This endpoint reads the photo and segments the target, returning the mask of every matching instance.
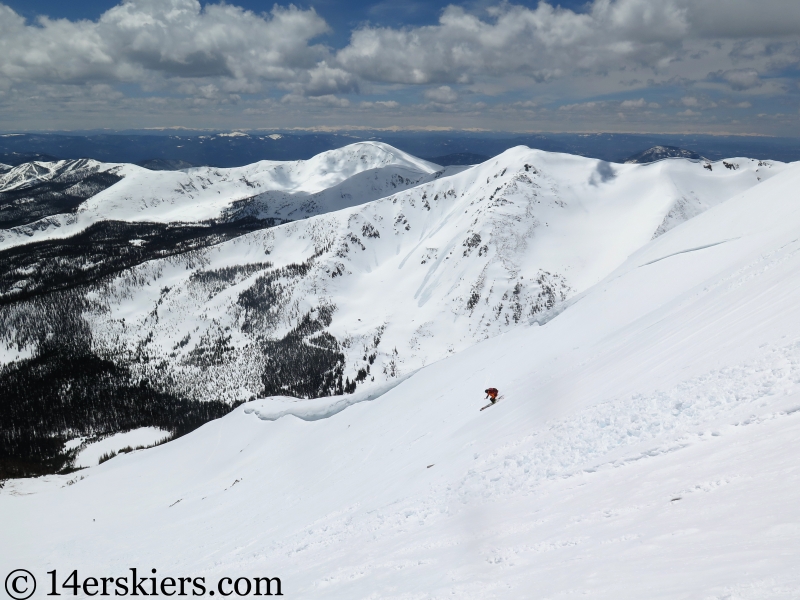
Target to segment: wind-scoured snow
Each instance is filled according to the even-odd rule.
[[[304,319],[321,321],[321,314],[332,316],[323,329],[337,340],[345,357],[345,377],[363,387],[390,381],[540,315],[601,280],[653,237],[782,171],[786,165],[742,159],[725,161],[736,169],[676,159],[648,165],[616,165],[593,159],[516,147],[478,166],[400,191],[380,200],[246,235],[183,258],[153,261],[121,274],[104,288],[103,302],[109,307],[91,318],[96,341],[114,352],[147,353],[151,360],[142,366],[144,377],[157,378],[166,371],[151,367],[166,360],[170,379],[195,398],[216,397],[231,401],[259,396],[265,359],[258,339],[281,339]],[[216,364],[198,364],[192,359],[206,347],[225,347]]]
[[[6,572],[25,564],[38,576],[53,568],[120,577],[132,566],[157,569],[160,576],[204,576],[213,588],[222,577],[279,576],[287,598],[524,598],[579,597],[627,599],[722,598],[797,598],[800,592],[795,550],[800,546],[800,469],[800,174],[795,163],[776,176],[730,198],[636,249],[598,282],[589,283],[555,316],[530,326],[525,323],[424,368],[379,397],[317,420],[258,418],[263,406],[252,402],[182,438],[155,449],[128,454],[76,474],[7,482],[0,494],[0,567]],[[630,210],[657,228],[660,214],[648,204],[629,201]],[[484,387],[500,388],[501,402],[482,413]],[[424,225],[405,214],[412,231]],[[553,167],[540,159],[537,171]]]

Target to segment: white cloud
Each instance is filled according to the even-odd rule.
[[[686,31],[685,10],[673,6],[674,2],[653,3],[645,0],[596,0],[590,13],[580,14],[542,2],[534,9],[502,3],[490,10],[488,19],[483,19],[456,6],[447,6],[437,25],[401,29],[364,27],[354,32],[349,45],[337,54],[338,63],[367,80],[415,84],[438,83],[465,83],[483,75],[499,76],[514,73],[523,74],[533,81],[544,82],[561,77],[576,70],[602,70],[617,66],[621,61],[656,66],[672,55]]]
[[[503,2],[488,10],[484,18],[452,4],[443,11],[438,24],[412,28],[364,27],[353,32],[350,44],[337,53],[338,63],[367,80],[410,84],[465,83],[479,77],[523,74],[536,82],[544,82],[580,72],[606,73],[610,70],[644,68],[658,72],[674,65],[686,69],[687,42],[745,38],[754,34],[773,38],[786,35],[796,38],[800,27],[800,4],[792,0],[764,0],[755,7],[737,0],[708,0],[702,3],[684,0],[594,0],[586,13],[577,13],[542,2],[534,9]],[[692,55],[698,58],[708,53],[701,49],[693,49]]]
[[[590,0],[581,12],[560,8],[554,0],[529,3],[533,8],[499,0],[447,7],[434,24],[414,26],[401,22],[392,27],[362,26],[353,31],[346,47],[336,50],[318,41],[331,29],[316,11],[275,5],[269,13],[257,14],[228,3],[203,5],[197,0],[125,0],[92,22],[42,18],[31,23],[0,2],[0,119],[13,124],[16,112],[38,110],[43,114],[115,107],[118,112],[147,106],[179,113],[209,114],[229,108],[254,114],[279,110],[323,114],[323,107],[358,110],[376,121],[397,117],[397,101],[357,102],[352,95],[413,97],[421,91],[427,102],[402,115],[425,125],[460,114],[485,120],[503,112],[517,115],[519,125],[528,128],[549,109],[570,124],[584,122],[593,129],[616,123],[620,111],[629,123],[644,122],[648,115],[675,119],[675,110],[701,111],[715,106],[753,108],[722,97],[732,91],[747,97],[781,96],[785,102],[797,102],[794,71],[800,64],[800,3],[795,0],[761,0],[757,3],[729,0]],[[128,94],[128,85],[133,84],[148,94]],[[666,111],[654,98],[657,88],[659,102],[675,109]],[[539,101],[513,102],[521,96]]]
[[[313,11],[275,6],[269,15],[258,15],[229,4],[209,5],[203,10],[197,0],[128,0],[104,13],[97,22],[42,18],[34,25],[29,25],[8,7],[0,4],[0,76],[15,81],[82,83],[95,81],[140,83],[155,87],[171,80],[182,79],[206,80],[222,78],[233,82],[233,90],[264,81],[294,81],[304,78],[311,89],[342,85],[334,79],[346,80],[349,75],[328,69],[319,60],[327,53],[323,47],[310,45],[310,40],[329,30],[326,22]]]
[[[342,108],[346,108],[350,106],[350,101],[345,98],[340,98],[334,95],[330,94],[312,97],[310,99],[312,102],[324,104],[333,107]]]
[[[315,96],[307,96],[297,93],[291,93],[281,97],[281,103],[285,105],[303,106],[320,105],[338,108],[346,108],[350,106],[350,101],[346,98],[341,98],[333,94],[327,94]]]
[[[299,87],[304,90],[306,94],[313,96],[320,96],[335,93],[346,93],[358,91],[358,84],[356,78],[351,74],[339,68],[333,68],[328,66],[327,62],[323,61],[308,72],[307,80],[301,83]]]
[[[524,101],[516,102],[512,105],[519,108],[528,109],[533,109],[539,107],[538,103],[533,101],[528,100]]]
[[[569,104],[560,106],[559,109],[561,111],[589,111],[599,109],[605,106],[605,102],[589,101],[591,102]]]
[[[733,70],[721,71],[714,74],[715,77],[723,80],[729,84],[733,90],[744,90],[761,86],[762,84],[758,72],[753,69],[735,69]]]
[[[627,109],[642,109],[640,108],[656,109],[661,108],[661,105],[655,102],[649,102],[643,98],[640,98],[635,100],[625,100],[620,103],[620,108]]]
[[[380,101],[370,102],[367,101],[359,103],[362,108],[373,108],[394,109],[399,108],[400,104],[395,101]]]
[[[642,108],[648,105],[647,101],[643,98],[635,100],[626,100],[620,103],[621,108]]]
[[[458,100],[458,95],[450,86],[439,86],[441,87],[426,90],[424,93],[425,98],[431,101],[444,104],[452,104]]]

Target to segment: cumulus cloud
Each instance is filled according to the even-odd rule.
[[[605,102],[589,101],[591,102],[567,104],[560,106],[559,109],[561,111],[590,111],[602,108],[605,106]]]
[[[634,100],[630,99],[622,101],[619,106],[620,108],[625,109],[640,109],[644,108],[653,109],[657,109],[661,107],[659,103],[653,102],[649,102],[644,98],[640,98]],[[624,113],[620,113],[621,116]]]
[[[647,101],[643,98],[635,100],[626,100],[620,103],[621,108],[642,108],[648,105]]]
[[[350,101],[346,98],[342,98],[332,94],[328,94],[313,96],[305,96],[301,94],[294,93],[290,93],[281,98],[281,103],[285,105],[308,106],[314,105],[327,106],[337,108],[346,108],[350,106]]]
[[[716,79],[724,81],[729,84],[732,89],[737,90],[745,90],[761,86],[762,84],[758,72],[753,69],[731,69],[733,70],[719,71],[711,75],[711,79]]]
[[[349,70],[368,80],[412,84],[447,83],[466,83],[481,75],[523,74],[535,82],[546,82],[576,70],[601,70],[619,64],[620,59],[653,66],[673,54],[686,32],[685,11],[668,2],[656,4],[642,0],[596,0],[589,14],[580,14],[542,2],[534,9],[508,4],[501,4],[491,9],[484,19],[452,4],[445,9],[437,25],[397,29],[366,26],[354,32],[349,45],[336,54],[338,61]]]
[[[115,106],[121,111],[127,101],[179,110],[178,100],[196,110],[239,106],[241,111],[288,110],[361,109],[377,118],[399,107],[396,101],[357,102],[355,95],[414,97],[421,92],[427,103],[417,107],[417,113],[468,114],[473,123],[475,111],[517,113],[524,126],[547,111],[571,123],[609,115],[635,122],[655,113],[675,117],[675,110],[702,111],[719,105],[722,109],[745,108],[741,100],[781,94],[796,101],[795,69],[800,68],[800,3],[795,0],[761,0],[757,3],[727,0],[590,0],[580,12],[562,8],[553,0],[523,6],[502,0],[447,6],[434,23],[418,26],[400,22],[390,28],[364,24],[350,32],[349,42],[337,49],[323,44],[330,27],[315,10],[276,5],[269,12],[257,14],[230,3],[202,4],[197,0],[124,0],[93,21],[40,18],[30,23],[0,1],[0,110],[21,106]],[[148,94],[129,94],[129,84],[135,85]],[[539,101],[514,102],[520,98],[535,98]]]
[[[172,80],[225,78],[228,91],[252,91],[260,82],[306,80],[310,89],[324,93],[332,88],[352,87],[352,77],[336,69],[329,69],[321,60],[326,50],[309,42],[328,30],[328,25],[313,9],[304,11],[294,7],[282,8],[276,5],[268,15],[258,15],[229,4],[208,5],[204,10],[197,0],[128,0],[104,13],[96,22],[41,18],[32,26],[7,6],[0,5],[0,76],[13,81],[83,83],[95,81],[132,82],[154,87]]]
[[[395,109],[399,108],[400,104],[395,101],[377,101],[373,102],[365,101],[360,103],[361,108],[372,108]]]
[[[443,104],[452,104],[458,100],[458,95],[450,86],[442,86],[435,88],[426,90],[424,93],[425,98],[431,101]]]
[[[331,94],[324,95],[316,96],[309,99],[316,103],[324,104],[333,107],[342,108],[346,108],[350,106],[350,101],[346,98],[341,98]]]
[[[481,75],[523,74],[537,82],[544,82],[578,72],[603,72],[626,65],[660,70],[689,55],[685,46],[687,41],[717,38],[731,39],[757,35],[773,38],[783,35],[796,35],[800,28],[800,4],[791,0],[767,0],[750,6],[737,0],[709,0],[703,3],[684,0],[595,0],[586,13],[576,13],[541,1],[535,9],[504,3],[488,10],[484,18],[453,5],[444,10],[438,24],[413,28],[363,27],[354,32],[349,45],[337,54],[338,62],[367,80],[412,84],[466,83]]]
[[[305,77],[298,77],[299,81],[289,85],[294,87],[310,96],[320,96],[338,93],[347,93],[358,92],[358,83],[356,78],[351,74],[339,68],[331,67],[323,60],[313,68],[308,71]]]
[[[466,84],[485,77],[523,76],[530,82],[544,83],[578,73],[603,73],[625,67],[661,70],[687,57],[686,41],[715,38],[745,39],[735,50],[738,58],[792,55],[792,49],[777,38],[783,35],[795,36],[800,29],[800,4],[791,0],[764,0],[756,5],[733,0],[660,0],[596,0],[581,14],[540,1],[535,9],[503,2],[477,15],[453,4],[444,9],[436,25],[397,28],[364,26],[352,32],[350,43],[336,53],[312,40],[329,31],[327,23],[314,11],[276,5],[269,14],[258,15],[231,4],[210,4],[203,8],[197,0],[127,0],[104,13],[96,22],[41,18],[32,26],[7,6],[0,4],[0,76],[15,81],[71,82],[104,81],[136,82],[153,86],[177,78],[221,78],[229,81],[218,89],[235,93],[252,93],[261,82],[279,81],[316,96],[359,92],[359,80],[407,84]],[[726,68],[718,76],[739,90],[758,84],[758,73],[750,69]],[[431,89],[426,94],[443,96],[447,93]],[[763,40],[753,45],[754,35]]]

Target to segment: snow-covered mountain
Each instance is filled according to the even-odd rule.
[[[81,159],[52,162],[32,162],[5,169],[0,168],[0,240],[4,239],[7,231],[16,227],[25,226],[55,214],[72,212],[89,198],[118,182],[124,174],[125,166],[109,165],[92,160]]]
[[[624,161],[627,164],[643,164],[657,161],[669,158],[682,158],[698,160],[708,160],[696,152],[673,146],[669,146],[657,145],[641,152],[635,154]]]
[[[68,454],[52,455],[62,439],[112,433],[145,425],[180,433],[227,412],[234,403],[265,396],[308,398],[347,394],[340,407],[363,397],[373,397],[419,369],[554,310],[607,276],[639,248],[687,219],[786,170],[786,164],[739,159],[707,164],[677,159],[646,165],[623,165],[517,147],[475,167],[443,170],[381,144],[363,143],[296,163],[263,163],[232,170],[193,169],[185,172],[150,172],[128,164],[108,168],[121,180],[79,204],[74,213],[45,218],[0,253],[0,393],[16,399],[1,406],[0,421],[11,422],[8,456],[36,450],[33,462],[57,470]]]
[[[322,251],[307,268],[321,285],[326,265],[343,264],[341,275],[328,271],[328,296],[338,300],[335,284],[348,280],[374,304],[401,304],[411,316],[466,281],[489,264],[476,308],[500,281],[511,272],[531,280],[538,269],[562,267],[565,283],[581,293],[530,323],[526,311],[516,327],[423,368],[383,394],[337,412],[319,404],[301,418],[274,415],[288,399],[256,400],[180,439],[153,449],[128,453],[80,473],[8,482],[0,492],[0,569],[6,572],[25,564],[46,582],[48,570],[125,577],[133,565],[158,569],[157,577],[202,576],[208,589],[227,591],[225,577],[280,577],[283,594],[297,598],[535,598],[584,596],[602,598],[795,598],[800,590],[795,558],[799,542],[800,315],[799,164],[792,164],[761,184],[740,159],[738,171],[679,161],[623,167],[518,149],[476,169],[364,207],[240,237],[204,254],[204,273],[236,257],[242,265],[268,259],[281,266],[279,249],[291,243],[305,257],[317,241]],[[132,274],[129,292],[108,304],[114,312],[137,315],[135,302],[149,278],[152,297],[165,296],[155,312],[169,324],[170,283],[186,285],[178,263]],[[650,240],[677,197],[691,190],[720,189],[747,176],[743,191],[706,200],[716,206]],[[481,413],[484,387],[499,387],[501,402]],[[244,271],[235,271],[231,296],[255,287]],[[332,312],[332,325],[349,310],[372,314],[367,299]],[[540,264],[532,256],[540,234],[553,247]],[[456,224],[462,228],[450,246],[435,237]],[[452,311],[433,325],[442,337],[457,315]],[[581,263],[557,263],[560,249],[572,258],[582,241]],[[429,239],[441,252],[421,265]],[[416,281],[403,270],[416,262],[423,271]],[[512,243],[532,227],[523,249]],[[479,245],[462,245],[474,233],[482,236]],[[361,228],[369,223],[381,236],[369,237]],[[302,414],[306,401],[295,400],[293,412]],[[440,287],[428,288],[435,275],[444,279]],[[200,304],[199,323],[212,304]],[[390,265],[379,280],[382,257]],[[525,222],[529,208],[539,223]]]
[[[88,159],[81,159],[77,160],[66,160],[54,162],[34,162],[24,163],[16,167],[4,165],[6,171],[0,178],[0,191],[6,193],[14,190],[29,189],[46,182],[52,182],[68,176],[73,176],[78,179],[88,174],[94,173],[103,168],[103,164],[97,161]]]
[[[110,165],[89,161],[62,161],[58,163],[29,163],[16,168],[0,177],[0,194],[52,179],[68,166],[73,170],[88,164],[94,170],[110,171],[122,178],[116,185],[94,194],[71,210],[0,231],[0,250],[28,243],[73,236],[102,221],[174,223],[193,223],[217,220],[230,221],[245,217],[276,220],[282,222],[300,219],[370,201],[442,175],[444,169],[378,142],[362,142],[320,154],[309,160],[289,162],[263,161],[245,167],[226,169],[202,167],[177,171],[153,171],[133,165]]]
[[[653,237],[779,172],[784,166],[735,158],[736,170],[717,165],[711,170],[691,161],[670,161],[649,166],[613,165],[596,160],[517,147],[482,165],[402,191],[377,201],[268,230],[261,230],[185,257],[148,262],[107,281],[102,290],[103,306],[89,318],[96,343],[110,352],[148,358],[136,361],[142,375],[154,381],[165,376],[184,393],[195,398],[211,396],[228,400],[278,393],[307,397],[388,382],[539,315],[599,281]],[[320,362],[300,360],[295,347],[314,348]]]

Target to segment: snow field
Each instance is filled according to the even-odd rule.
[[[25,563],[42,572],[55,565],[113,574],[133,566],[216,577],[234,575],[280,575],[286,594],[298,598],[795,598],[800,592],[796,555],[800,542],[799,470],[800,448],[800,236],[800,169],[792,164],[785,172],[659,236],[541,325],[521,325],[426,367],[374,400],[359,402],[324,419],[260,418],[270,401],[248,404],[187,436],[154,449],[120,457],[81,473],[85,479],[53,477],[8,482],[0,495],[0,527],[12,544],[0,550],[0,568]],[[505,399],[482,413],[483,388],[497,386]]]

